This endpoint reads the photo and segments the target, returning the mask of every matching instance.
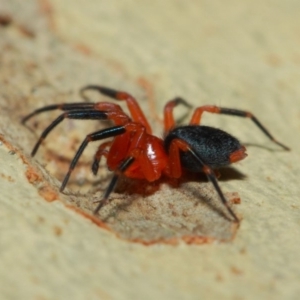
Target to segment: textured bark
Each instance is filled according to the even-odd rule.
[[[185,299],[254,299],[295,299],[299,293],[300,262],[300,207],[299,203],[300,143],[298,138],[300,126],[300,63],[299,16],[300,4],[296,1],[230,1],[225,4],[214,1],[101,1],[44,1],[0,0],[0,164],[0,197],[1,231],[0,294],[4,299],[34,298],[57,299]],[[126,91],[136,96],[157,135],[162,136],[162,109],[167,100],[180,95],[195,106],[212,104],[252,111],[278,140],[291,147],[292,152],[285,152],[271,142],[248,120],[226,116],[204,114],[203,124],[221,128],[236,136],[247,148],[248,157],[233,167],[221,171],[220,185],[228,199],[235,204],[234,209],[243,220],[239,229],[226,219],[226,213],[214,190],[204,177],[190,176],[176,182],[163,180],[153,184],[123,179],[97,220],[90,213],[111,178],[103,161],[97,177],[91,176],[90,167],[97,144],[89,145],[73,174],[64,195],[58,189],[72,157],[85,135],[107,125],[96,122],[66,120],[50,133],[33,160],[29,154],[40,133],[59,113],[45,113],[28,122],[28,129],[20,124],[21,117],[45,104],[81,101],[77,90],[87,84],[100,84]],[[187,110],[177,109],[176,118],[186,123],[190,116]],[[102,102],[105,98],[91,93],[93,100]]]

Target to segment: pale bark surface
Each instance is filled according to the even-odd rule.
[[[225,3],[214,1],[84,1],[56,0],[42,1],[0,0],[0,165],[0,230],[0,296],[4,299],[297,299],[300,292],[300,190],[298,181],[300,173],[300,38],[300,3],[296,1],[230,1]],[[238,230],[224,217],[224,210],[210,184],[203,179],[187,178],[174,188],[163,182],[138,186],[123,180],[100,216],[104,223],[98,223],[69,208],[69,204],[88,215],[108,183],[110,176],[103,162],[97,177],[91,175],[90,166],[97,144],[87,147],[67,187],[65,195],[58,193],[59,185],[77,148],[85,135],[99,129],[99,123],[67,120],[51,133],[34,159],[30,158],[30,152],[40,133],[59,113],[43,114],[28,122],[28,129],[20,124],[21,117],[40,106],[53,103],[81,101],[77,90],[87,84],[100,84],[127,91],[137,97],[156,134],[162,135],[162,109],[167,100],[180,95],[195,106],[211,104],[248,110],[255,114],[277,139],[291,147],[292,152],[286,152],[270,142],[249,120],[225,116],[205,115],[202,123],[221,128],[235,135],[247,146],[248,158],[221,173],[220,184],[229,200],[242,202],[233,208],[243,220]],[[187,111],[178,109],[175,116],[188,122]],[[96,94],[90,94],[95,101],[105,100]],[[140,242],[152,244],[147,247]]]

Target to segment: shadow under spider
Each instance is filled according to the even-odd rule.
[[[115,217],[120,210],[127,211],[131,204],[140,196],[145,197],[150,196],[159,191],[161,184],[167,184],[172,189],[181,188],[179,192],[184,194],[184,190],[191,192],[192,198],[198,199],[196,203],[200,203],[208,206],[219,215],[224,218],[231,220],[230,218],[222,208],[222,204],[220,201],[220,208],[219,203],[215,204],[215,200],[218,196],[212,185],[209,195],[205,195],[201,190],[201,186],[194,187],[194,186],[183,186],[184,184],[193,182],[196,183],[207,182],[207,178],[205,174],[199,173],[188,173],[177,179],[171,179],[167,177],[163,177],[154,182],[149,182],[145,180],[132,179],[122,176],[116,186],[115,191],[117,193],[125,195],[132,195],[128,198],[124,197],[124,203],[115,205],[112,211],[108,213],[106,217],[102,219],[105,223],[110,217]],[[234,179],[242,180],[246,177],[245,175],[232,168],[228,167],[221,170],[223,181]],[[112,198],[110,202],[114,201]]]

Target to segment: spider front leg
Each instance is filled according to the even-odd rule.
[[[123,160],[127,153],[129,147],[138,148],[140,143],[142,142],[142,138],[145,132],[144,127],[138,124],[134,123],[129,123],[121,126],[117,126],[110,128],[104,129],[88,135],[86,137],[78,149],[75,155],[70,164],[69,169],[64,179],[60,189],[61,193],[63,191],[77,163],[83,152],[87,146],[90,142],[97,141],[111,137],[115,137],[114,141],[109,141],[101,144],[96,152],[94,161],[92,166],[92,170],[95,176],[97,173],[100,159],[104,154],[107,158],[107,163],[110,169],[114,170],[119,161]],[[130,130],[135,132],[130,142]],[[109,150],[104,149],[109,146],[111,146]],[[131,142],[131,145],[128,143]]]
[[[78,149],[73,159],[72,160],[67,173],[64,178],[64,179],[60,188],[60,192],[62,192],[67,184],[69,180],[70,176],[76,165],[79,159],[89,142],[96,141],[123,134],[125,130],[124,126],[116,126],[114,127],[98,131],[88,135],[86,137]]]
[[[109,160],[109,164],[111,165],[110,160],[120,160],[120,156],[122,159],[124,155],[123,151],[127,151],[127,146],[126,146],[128,138],[127,137],[126,132],[128,124],[120,126],[116,126],[98,131],[91,134],[87,135],[78,149],[74,157],[71,162],[67,173],[64,178],[64,179],[60,188],[60,192],[62,192],[67,184],[69,180],[70,176],[83,152],[87,146],[90,142],[97,141],[108,138],[112,137],[116,137],[113,143],[112,141],[106,142],[100,145],[95,157],[95,160],[92,167],[92,172],[96,175],[98,169],[99,161],[102,155],[104,155],[104,148],[120,141],[123,147],[121,153],[120,151],[118,156],[114,152],[116,151],[110,151],[104,156],[107,156]],[[109,153],[113,153],[113,157],[109,157]],[[113,150],[112,148],[109,150]]]
[[[246,118],[250,118],[254,123],[271,141],[275,143],[281,147],[285,150],[289,151],[291,149],[290,148],[281,143],[277,141],[260,121],[251,113],[250,112],[236,109],[226,108],[216,106],[206,105],[208,106],[203,106],[196,108],[190,122],[191,125],[196,125],[200,124],[203,112],[207,112],[212,113],[229,115],[241,117]]]
[[[42,133],[31,153],[33,157],[38,150],[42,142],[53,129],[66,118],[70,119],[85,120],[113,120],[116,125],[120,125],[115,127],[102,130],[96,132],[87,136],[77,152],[71,163],[69,170],[63,181],[60,191],[63,191],[67,183],[71,173],[83,151],[89,142],[119,135],[125,132],[125,129],[122,125],[128,123],[130,120],[128,116],[124,113],[118,105],[104,102],[102,103],[73,103],[47,106],[39,109],[30,114],[23,119],[23,123],[24,123],[33,116],[42,112],[57,109],[65,110],[70,109],[55,119]],[[103,111],[100,109],[108,109],[108,111]]]
[[[141,124],[145,127],[148,134],[151,134],[152,132],[151,128],[145,116],[137,102],[135,98],[131,95],[127,93],[122,91],[118,91],[113,89],[98,85],[90,85],[83,87],[80,91],[82,98],[89,101],[89,97],[86,97],[85,92],[89,90],[94,90],[100,92],[101,94],[111,98],[115,100],[124,101],[125,101],[127,105],[133,120],[134,121]]]
[[[119,105],[113,103],[107,102],[90,103],[84,102],[80,102],[82,103],[66,103],[56,104],[45,106],[35,110],[31,113],[24,117],[23,118],[21,122],[24,126],[28,120],[37,115],[44,112],[48,112],[54,110],[62,110],[68,112],[73,112],[71,111],[78,113],[80,112],[84,113],[88,111],[94,111],[113,112],[117,113],[121,116],[126,119],[127,123],[130,119],[123,111]],[[82,117],[83,120],[86,117]]]
[[[62,114],[58,117],[44,130],[33,149],[30,156],[34,156],[38,150],[42,142],[53,129],[66,118],[70,119],[74,119],[97,120],[103,120],[108,119],[108,116],[106,112],[99,111],[93,110],[83,110],[77,111],[79,110],[75,110],[73,111],[69,111]]]
[[[167,172],[169,172],[169,176],[175,178],[179,178],[181,175],[182,169],[180,157],[180,151],[184,152],[188,152],[192,155],[195,160],[201,167],[203,172],[204,172],[208,179],[213,185],[221,201],[226,208],[229,213],[233,218],[236,223],[240,222],[238,218],[234,212],[229,205],[218,183],[218,181],[214,172],[210,166],[204,163],[203,159],[184,141],[180,139],[173,139],[170,145],[169,150],[169,163]]]
[[[125,174],[126,176],[126,171],[129,171],[129,169],[133,163],[137,163],[141,167],[143,171],[146,176],[145,176],[148,181],[153,181],[157,178],[152,166],[144,150],[140,148],[133,148],[129,153],[127,157],[122,160],[122,161],[116,169],[110,183],[107,188],[101,200],[95,202],[100,202],[94,211],[94,214],[97,214],[102,207],[108,203],[109,197],[115,186],[121,174]]]
[[[78,104],[74,103],[55,105],[46,106],[39,109],[28,115],[23,119],[22,123],[24,123],[29,119],[35,115],[43,112],[55,109],[60,109],[65,110],[70,109],[56,118],[43,132],[32,151],[31,155],[34,156],[36,153],[40,145],[50,132],[60,123],[65,119],[90,120],[113,120],[116,125],[121,125],[126,123],[130,121],[130,118],[123,112],[119,106],[111,103],[102,102],[104,103],[90,103],[86,106],[82,105],[88,103],[82,103]]]
[[[83,102],[79,103],[68,103],[56,104],[45,106],[35,110],[31,113],[26,116],[22,119],[21,123],[24,124],[30,119],[36,115],[37,115],[43,112],[46,112],[54,110],[61,110],[65,111],[78,110],[88,110],[93,109],[94,105],[94,103],[90,103]]]
[[[152,163],[147,154],[147,139],[149,136],[146,132],[146,128],[140,124],[132,122],[125,125],[126,129],[126,132],[120,136],[116,137],[112,143],[107,156],[107,164],[110,170],[114,170],[114,175],[100,202],[94,211],[94,214],[97,214],[101,208],[108,202],[109,195],[113,191],[118,179],[121,174],[131,178],[144,178],[150,182],[157,180],[161,175]]]

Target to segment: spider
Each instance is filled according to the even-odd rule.
[[[115,172],[101,200],[94,211],[95,215],[106,204],[121,174],[131,178],[145,179],[150,182],[157,180],[163,175],[173,178],[181,178],[183,169],[193,172],[204,172],[216,191],[219,198],[235,222],[240,221],[229,205],[218,183],[214,170],[242,160],[247,156],[246,149],[236,138],[220,129],[200,125],[203,112],[236,116],[251,119],[260,130],[272,141],[285,150],[289,150],[289,148],[276,140],[252,113],[246,111],[209,105],[196,107],[188,126],[176,126],[173,114],[173,109],[180,104],[189,108],[193,107],[183,98],[177,97],[167,103],[164,108],[164,139],[152,135],[151,128],[145,116],[134,97],[128,93],[97,85],[89,85],[81,88],[80,93],[85,102],[56,104],[45,106],[37,109],[23,118],[21,123],[25,124],[32,117],[43,112],[54,110],[60,110],[65,111],[53,121],[42,133],[31,153],[34,157],[45,137],[64,119],[99,120],[110,120],[114,123],[113,127],[100,130],[87,135],[74,156],[60,188],[60,193],[64,190],[72,172],[87,145],[91,142],[110,138],[114,138],[100,144],[94,158],[91,171],[96,175],[99,167],[99,163],[102,157],[106,157],[108,169]],[[90,102],[85,93],[89,90],[98,91],[103,95],[118,101],[125,101],[130,113],[130,117],[117,104],[110,102]]]

